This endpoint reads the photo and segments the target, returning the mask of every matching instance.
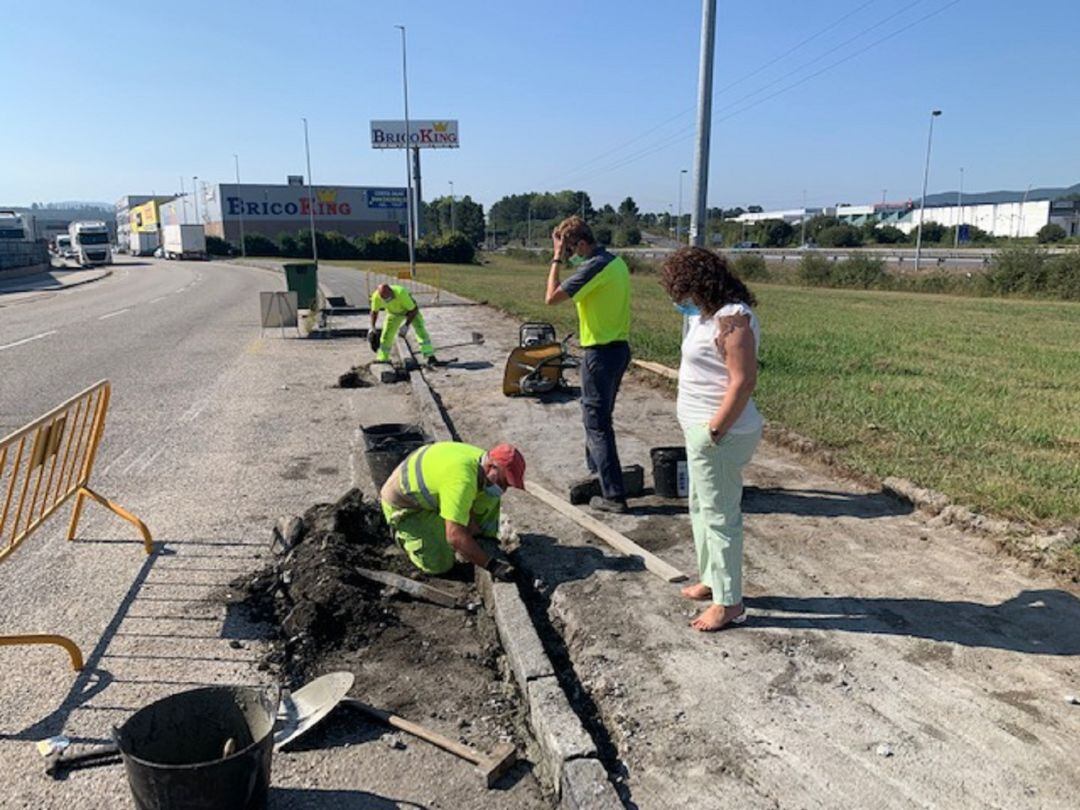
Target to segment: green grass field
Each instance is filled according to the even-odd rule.
[[[878,476],[901,475],[981,511],[1048,524],[1075,521],[1080,514],[1080,304],[809,288],[756,284],[762,330],[761,369],[756,399],[768,419],[832,447],[843,464]],[[482,266],[440,266],[441,287],[472,299],[484,300],[520,318],[553,321],[562,334],[576,329],[573,305],[545,306],[542,299],[547,268],[494,255]],[[635,356],[678,366],[680,319],[652,274],[634,275],[632,343]],[[435,281],[433,267],[420,265],[420,281]],[[366,262],[361,265],[386,272],[392,265]]]

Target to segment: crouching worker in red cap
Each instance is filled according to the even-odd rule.
[[[415,450],[390,475],[380,492],[383,511],[396,540],[416,567],[427,573],[440,574],[449,571],[455,562],[455,551],[470,562],[491,572],[496,578],[506,580],[512,577],[513,567],[504,560],[488,555],[476,540],[476,536],[497,538],[501,499],[508,487],[524,488],[525,461],[520,451],[510,444],[500,444],[485,452],[482,448],[459,442],[438,442]]]

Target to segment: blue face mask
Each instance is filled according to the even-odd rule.
[[[688,302],[679,302],[677,303],[673,303],[674,308],[683,315],[688,317],[693,316],[700,316],[700,311],[698,307],[692,303]]]
[[[485,493],[492,497],[501,498],[504,493],[502,488],[495,484],[489,483],[485,488]]]

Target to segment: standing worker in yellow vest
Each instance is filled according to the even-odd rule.
[[[470,562],[491,572],[497,579],[509,580],[514,570],[507,561],[488,555],[476,541],[475,537],[497,537],[501,498],[508,487],[524,488],[525,461],[519,450],[510,444],[500,444],[485,452],[482,448],[460,442],[444,441],[421,447],[401,462],[383,485],[380,496],[383,512],[397,542],[415,566],[426,573],[441,574],[453,568],[456,552]]]
[[[561,222],[553,232],[553,252],[544,300],[550,306],[572,299],[579,319],[579,341],[585,353],[580,368],[582,408],[586,442],[586,462],[590,474],[598,477],[602,495],[591,498],[590,507],[603,511],[624,514],[627,510],[626,497],[613,426],[613,410],[622,379],[629,365],[630,286],[629,269],[625,261],[597,244],[591,229],[580,217],[572,216]],[[574,274],[560,283],[560,266],[570,263]]]
[[[432,344],[422,315],[417,304],[406,288],[400,284],[379,284],[372,295],[370,305],[370,332],[375,333],[377,326],[378,312],[385,309],[387,313],[376,354],[375,362],[389,362],[390,358],[389,351],[403,324],[407,329],[411,324],[419,340],[421,352],[429,365],[434,365],[436,361]]]

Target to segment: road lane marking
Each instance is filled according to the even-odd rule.
[[[107,465],[105,467],[101,474],[103,476],[107,475],[109,471],[113,465],[118,463],[131,451],[131,447],[125,449],[121,454]]]
[[[149,301],[148,303],[152,304],[165,300],[166,296],[160,296]]]
[[[108,313],[99,317],[98,320],[104,320],[130,311],[131,308],[125,308],[120,310]]]
[[[33,341],[38,340],[57,333],[57,330],[51,330],[10,343],[2,345],[0,345],[0,350],[3,350],[16,347]]]

